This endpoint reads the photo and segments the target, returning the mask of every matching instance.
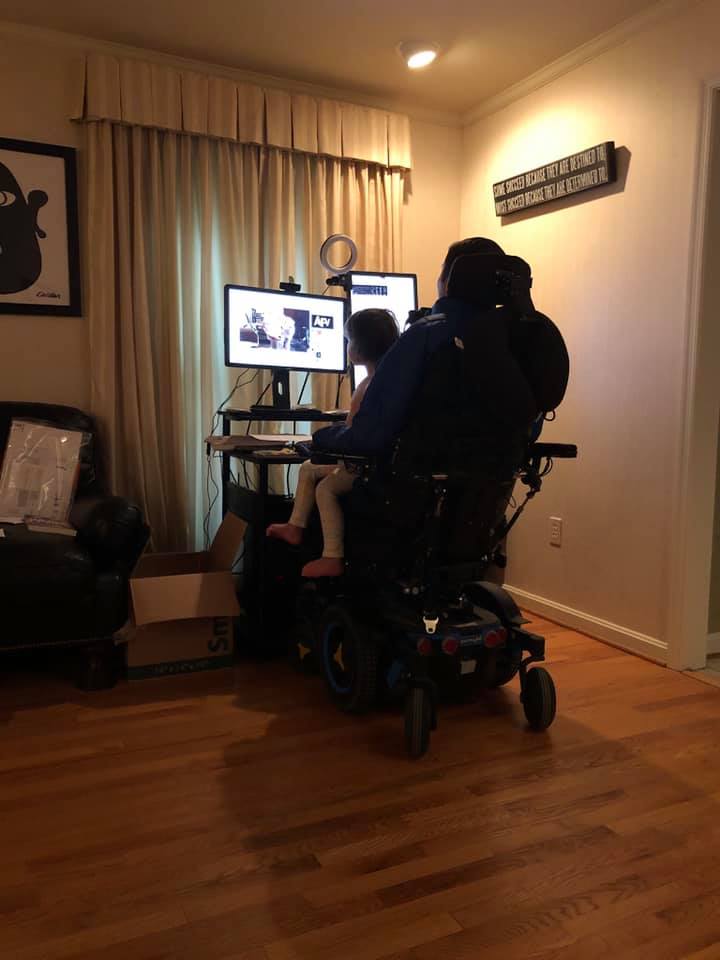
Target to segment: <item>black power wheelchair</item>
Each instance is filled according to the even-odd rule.
[[[556,459],[577,457],[575,446],[534,442],[532,426],[562,401],[568,381],[569,363],[562,336],[549,319],[535,311],[530,296],[530,268],[518,258],[494,256],[461,257],[450,276],[449,295],[470,302],[478,313],[467,333],[433,353],[411,416],[390,457],[375,458],[313,453],[314,462],[343,461],[358,477],[346,501],[346,573],[337,580],[300,580],[292,654],[299,668],[321,670],[333,701],[345,712],[362,713],[387,694],[405,698],[405,744],[411,758],[424,755],[437,722],[438,692],[448,686],[493,688],[506,684],[519,674],[524,712],[531,729],[548,729],[556,714],[556,693],[550,673],[538,666],[545,658],[545,639],[526,630],[527,622],[508,592],[486,578],[491,567],[504,567],[504,541],[527,505],[539,492]],[[523,501],[511,508],[517,483],[525,487]]]

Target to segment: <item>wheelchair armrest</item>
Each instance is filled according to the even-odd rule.
[[[311,463],[319,465],[331,465],[337,463],[339,459],[338,455],[322,451],[315,451],[311,450],[309,451]],[[304,454],[307,451],[303,451]]]
[[[71,515],[71,520],[77,528],[77,542],[87,550],[99,572],[113,571],[129,574],[141,555],[149,538],[149,529],[140,510],[136,505],[121,497],[98,497],[94,498],[79,498],[74,505]]]
[[[309,449],[310,459],[313,464],[324,464],[347,463],[359,466],[364,466],[369,465],[373,462],[373,458],[367,456],[327,451],[317,451]]]
[[[530,459],[576,459],[578,456],[578,449],[576,445],[567,444],[538,442],[533,444],[530,449]]]

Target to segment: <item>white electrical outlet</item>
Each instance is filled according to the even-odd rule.
[[[550,544],[557,547],[561,547],[563,542],[563,519],[556,517],[550,517]]]

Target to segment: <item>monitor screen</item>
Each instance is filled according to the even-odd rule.
[[[382,308],[391,310],[397,319],[400,332],[403,331],[410,312],[417,309],[417,277],[413,274],[386,274],[362,272],[351,272],[350,277],[350,313],[369,308]],[[356,364],[353,369],[353,378],[355,386],[367,376],[367,369]]]
[[[344,372],[346,365],[346,351],[344,333],[346,301],[342,298],[297,294],[241,286],[227,285],[225,289],[225,353],[227,366],[296,369],[305,371]]]

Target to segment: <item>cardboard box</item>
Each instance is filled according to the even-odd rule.
[[[234,514],[227,513],[208,552],[187,554],[155,554],[141,558],[131,578],[132,625],[127,642],[128,679],[134,680],[228,667],[233,661],[233,620],[240,612],[231,570],[248,525]]]

